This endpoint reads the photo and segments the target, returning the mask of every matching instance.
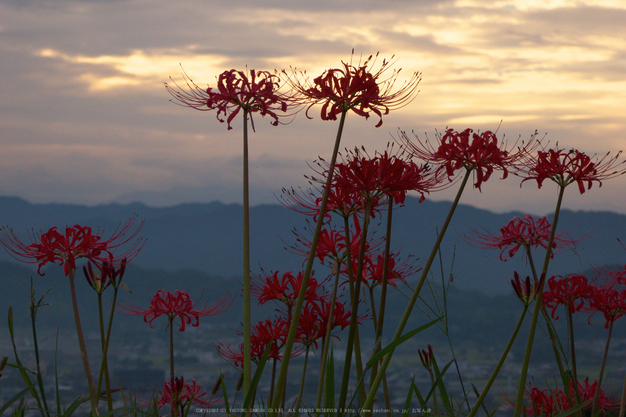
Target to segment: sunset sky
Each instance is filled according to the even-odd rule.
[[[342,147],[364,146],[371,152],[384,149],[399,129],[433,137],[435,130],[455,129],[496,130],[511,142],[529,137],[537,129],[545,142],[600,155],[626,148],[626,3],[622,0],[592,0],[304,1],[114,0],[0,0],[0,195],[18,196],[33,202],[99,203],[141,201],[151,205],[170,205],[186,202],[241,202],[241,128],[238,117],[231,132],[210,113],[174,106],[163,84],[171,77],[181,81],[181,66],[199,85],[215,85],[216,75],[231,68],[269,70],[297,67],[314,77],[350,58],[351,51],[364,56],[380,51],[380,57],[393,58],[406,77],[417,70],[423,74],[418,97],[409,106],[392,112],[377,129],[375,116],[367,120],[352,114],[348,118]],[[267,120],[256,118],[250,144],[252,204],[275,203],[281,188],[306,184],[302,176],[310,173],[307,163],[330,154],[337,123],[321,121],[316,110],[311,121],[301,112],[290,125],[272,127]],[[528,181],[521,189],[517,177],[499,181],[499,174],[478,190],[469,190],[461,202],[500,212],[516,209],[537,214],[552,212],[556,190],[552,183],[539,189]],[[626,177],[620,177],[580,195],[574,186],[567,190],[564,206],[572,209],[626,211]],[[429,196],[434,200],[451,199],[454,190]]]

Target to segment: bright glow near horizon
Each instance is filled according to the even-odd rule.
[[[0,4],[0,50],[4,55],[0,85],[1,193],[39,202],[107,203],[121,196],[154,204],[174,204],[186,201],[239,201],[241,123],[234,122],[232,132],[216,120],[214,113],[202,113],[174,106],[162,83],[182,80],[180,65],[199,86],[214,84],[217,75],[227,69],[253,68],[269,70],[296,67],[312,77],[349,59],[352,48],[356,58],[380,51],[380,58],[394,57],[405,78],[415,71],[423,72],[419,95],[414,102],[384,118],[384,126],[375,130],[376,121],[350,117],[343,147],[366,146],[368,150],[382,149],[398,128],[430,133],[450,128],[498,129],[510,139],[527,138],[535,131],[548,132],[547,141],[593,153],[615,152],[624,147],[626,86],[626,44],[623,37],[626,8],[621,1],[507,1],[461,0],[423,4],[408,2],[364,3],[351,0],[338,5],[322,2],[309,10],[310,2],[267,2],[267,6],[239,1],[226,5],[221,2],[183,1],[175,7],[166,1],[146,2],[79,3],[68,0],[42,6],[27,0],[20,6]],[[257,130],[252,137],[253,203],[273,202],[283,186],[303,185],[302,175],[309,173],[306,163],[328,154],[336,125],[320,121],[314,108],[312,121],[300,114],[290,125],[273,128],[263,118],[255,118]],[[498,192],[472,193],[464,202],[497,211],[517,209],[538,213],[551,211],[552,193],[509,180],[507,185],[486,184]],[[608,209],[626,213],[625,178],[612,180],[577,199],[573,194],[567,203],[574,209]],[[445,194],[432,199],[451,198]]]

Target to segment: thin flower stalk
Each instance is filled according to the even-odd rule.
[[[333,269],[335,277],[331,296],[328,321],[326,329],[326,334],[323,340],[322,351],[320,357],[320,368],[315,408],[320,410],[322,398],[325,378],[325,377],[328,354],[331,336],[332,326],[339,282],[339,278],[341,271],[341,263],[336,259]]]
[[[91,411],[93,414],[98,415],[98,396],[96,392],[90,365],[80,317],[75,285],[75,269],[70,268],[68,274],[70,286],[72,305],[75,321],[76,328],[81,355],[82,362],[88,387],[91,406]]]
[[[517,395],[515,404],[514,417],[520,417],[524,396],[524,387],[525,387],[532,348],[539,315],[543,305],[543,301],[540,297],[535,304],[532,317],[523,360]],[[565,187],[561,186],[558,194],[556,207],[551,230],[547,245],[546,253],[542,270],[542,276],[546,275],[551,256],[552,249],[559,218]],[[541,293],[543,290],[544,280],[541,284],[538,291]]]
[[[462,182],[445,221],[437,238],[430,255],[423,268],[422,273],[415,288],[393,337],[392,342],[400,338],[414,306],[418,300],[421,289],[426,279],[454,213],[471,174],[472,170],[466,169]],[[391,359],[395,349],[392,349],[384,358],[381,364],[375,379],[370,387],[366,400],[362,407],[365,409],[371,409],[375,398],[376,393]]]
[[[341,115],[334,146],[325,187],[320,207],[320,212],[323,215],[318,216],[316,227],[311,243],[311,247],[303,275],[303,279],[299,295],[294,308],[294,313],[285,345],[284,350],[284,357],[279,370],[278,378],[276,384],[276,392],[279,393],[285,392],[287,373],[291,354],[296,337],[297,329],[297,325],[304,302],[306,294],[306,289],[313,266],[316,255],[316,251],[320,233],[324,222],[324,217],[323,213],[326,213],[326,208],[335,165],[339,149],[347,111],[346,109]],[[281,395],[275,395],[272,403],[271,408],[275,410],[279,408],[281,403]],[[269,415],[276,416],[275,412]]]
[[[540,297],[536,297],[537,293],[536,289],[537,285],[533,283],[531,287],[529,276],[527,277],[526,282],[522,284],[516,271],[515,281],[512,280],[513,287],[516,294],[523,304],[523,311],[513,332],[495,368],[477,400],[467,417],[473,417],[477,413],[490,390],[506,359],[524,321],[529,306],[533,300]]]
[[[342,382],[338,404],[338,408],[342,409],[345,408],[352,360],[352,355],[355,344],[355,333],[357,330],[357,325],[359,298],[363,272],[363,268],[368,230],[370,218],[369,213],[372,202],[372,198],[367,198],[365,208],[363,215],[363,226],[361,234],[361,244],[357,266],[355,287],[352,296],[351,312],[352,312],[346,349]],[[357,375],[360,380],[360,375]]]

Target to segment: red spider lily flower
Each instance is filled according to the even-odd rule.
[[[589,299],[589,305],[588,310],[593,312],[592,315],[596,312],[602,312],[605,318],[605,328],[608,328],[610,323],[623,316],[626,311],[626,289],[619,291],[609,287],[597,288],[599,287],[592,287],[593,291]]]
[[[379,55],[369,57],[363,64],[342,63],[342,68],[329,69],[311,82],[306,74],[295,70],[289,76],[285,70],[286,81],[307,103],[307,118],[309,109],[318,103],[322,104],[321,116],[322,120],[336,120],[338,115],[351,110],[358,115],[369,119],[370,111],[379,117],[378,128],[383,124],[382,117],[388,114],[390,110],[398,109],[406,105],[414,99],[417,93],[417,87],[421,79],[421,74],[416,72],[399,89],[395,90],[395,86],[400,70],[395,70],[385,79],[385,74],[393,62],[383,60],[377,72],[371,72]]]
[[[281,317],[277,317],[274,321],[267,319],[254,326],[251,332],[251,357],[252,361],[258,364],[269,344],[271,344],[269,358],[277,360],[282,360],[282,354],[280,351],[284,345],[288,334],[290,323],[285,319]],[[242,342],[237,351],[232,349],[229,344],[220,340],[216,346],[217,353],[223,358],[235,366],[243,369],[243,350],[244,346]],[[294,357],[302,353],[303,349],[294,349],[290,357]]]
[[[390,148],[383,153],[370,157],[363,148],[363,152],[357,148],[350,152],[343,162],[335,165],[336,172],[333,178],[336,187],[351,191],[371,200],[384,197],[393,198],[396,204],[403,204],[409,191],[416,191],[421,194],[420,203],[425,200],[424,194],[430,192],[439,182],[436,176],[428,174],[429,168],[425,166],[419,166],[413,162],[402,159],[402,153],[391,154],[394,149]]]
[[[585,308],[585,303],[589,301],[594,292],[594,287],[588,283],[587,279],[584,275],[574,274],[570,274],[564,277],[562,276],[552,276],[547,282],[547,289],[543,293],[542,298],[545,306],[552,309],[551,317],[557,320],[559,316],[555,316],[556,309],[562,305],[567,305],[571,313],[578,312]]]
[[[506,262],[505,253],[511,259],[521,247],[527,251],[531,248],[535,248],[535,250],[540,246],[547,249],[551,229],[551,225],[546,216],[536,220],[530,215],[526,214],[521,217],[515,217],[506,225],[501,228],[499,235],[487,231],[484,233],[471,228],[474,236],[465,237],[470,243],[484,249],[501,249],[500,259]],[[562,232],[555,235],[552,245],[551,258],[554,257],[555,249],[559,248],[576,246],[574,245],[583,238],[575,239],[569,238],[569,232]]]
[[[418,349],[418,353],[421,361],[424,367],[428,372],[432,369],[433,365],[434,354],[432,346],[428,343],[428,349],[426,350],[422,350]]]
[[[220,399],[212,400],[208,398],[204,399],[207,394],[202,388],[193,378],[190,383],[185,383],[184,377],[175,377],[173,380],[165,382],[163,392],[157,403],[158,409],[162,408],[165,405],[169,405],[180,411],[178,415],[183,417],[185,409],[190,404],[207,407],[212,406],[220,402]]]
[[[601,187],[602,181],[622,175],[626,172],[626,168],[621,167],[626,161],[618,162],[622,151],[613,157],[608,153],[598,160],[587,155],[575,149],[567,150],[555,148],[538,152],[536,156],[527,155],[522,162],[519,175],[524,178],[521,183],[530,180],[536,180],[539,189],[545,180],[550,179],[563,188],[575,182],[577,183],[581,194],[585,193],[585,185],[589,190],[596,181]]]
[[[184,332],[188,323],[194,327],[198,327],[200,317],[204,317],[221,313],[227,309],[234,301],[228,293],[224,293],[221,298],[210,307],[205,306],[199,310],[196,309],[198,303],[194,304],[186,291],[177,291],[173,294],[159,290],[150,302],[150,306],[147,310],[143,310],[131,304],[119,304],[123,310],[122,314],[131,315],[143,315],[145,323],[149,323],[153,329],[152,322],[157,318],[164,315],[168,317],[173,324],[175,319],[179,318],[179,331]]]
[[[505,150],[505,142],[499,143],[495,133],[490,131],[486,131],[482,133],[473,133],[473,129],[469,129],[459,132],[449,129],[445,133],[439,140],[439,144],[435,147],[427,140],[423,142],[415,135],[415,141],[410,140],[405,132],[400,132],[400,140],[413,155],[427,162],[439,166],[436,171],[437,175],[444,171],[451,181],[457,171],[462,168],[476,173],[475,187],[480,189],[483,182],[487,181],[496,169],[503,171],[503,180],[508,176],[509,169],[528,152],[538,146],[538,142],[532,140],[514,152]]]
[[[529,405],[526,411],[528,416],[549,417],[560,415],[570,409],[571,407],[564,392],[560,389],[551,390],[547,389],[542,390],[538,388],[529,385],[526,391],[526,395]],[[577,381],[577,390],[575,393],[573,381],[570,381],[569,389],[571,397],[575,398],[577,392],[580,398],[581,403],[593,400],[595,397],[597,386],[597,381],[590,385],[586,377],[583,382]],[[606,415],[606,410],[617,410],[619,407],[619,401],[612,400],[605,394],[602,388],[600,388],[600,393],[596,410],[600,410],[602,415]],[[592,409],[592,403],[583,407],[583,411]]]
[[[132,216],[123,227],[118,227],[111,237],[107,240],[103,240],[99,234],[94,234],[90,227],[77,225],[66,227],[64,235],[54,227],[44,234],[30,233],[31,244],[24,244],[11,229],[4,227],[0,229],[0,243],[10,255],[19,261],[38,265],[38,273],[43,276],[41,268],[50,263],[58,263],[64,266],[64,272],[67,277],[71,270],[77,270],[76,260],[84,258],[92,262],[101,264],[106,261],[119,264],[122,258],[126,263],[136,256],[143,246],[146,240],[135,238],[143,226],[143,220],[134,231],[133,229],[137,216]],[[114,256],[116,249],[134,240],[134,242],[120,255]]]
[[[584,378],[584,384],[579,381],[577,383],[577,391],[581,401],[583,403],[594,399],[598,388],[598,383],[596,379],[590,386],[588,378]],[[596,410],[600,410],[602,415],[606,415],[606,410],[617,410],[620,404],[620,400],[614,400],[608,397],[601,386],[596,408]],[[570,381],[570,393],[572,398],[575,398],[575,392],[574,390],[573,381]],[[593,404],[591,403],[582,408],[588,410],[592,409]]]
[[[394,287],[397,287],[396,281],[406,282],[406,278],[422,269],[415,264],[417,260],[411,256],[402,261],[396,259],[400,256],[396,253],[392,251],[389,255],[388,270],[388,284]],[[362,284],[371,289],[380,284],[382,284],[384,264],[384,254],[374,255],[370,253],[366,253],[363,261]],[[358,259],[353,256],[353,271],[357,271]],[[342,272],[347,274],[347,266]]]
[[[277,126],[279,117],[292,115],[287,113],[289,109],[299,105],[295,99],[279,92],[280,86],[280,77],[265,71],[257,71],[253,69],[244,71],[239,71],[232,69],[221,73],[217,80],[217,89],[208,88],[202,89],[191,80],[183,70],[183,77],[187,88],[182,88],[172,80],[173,86],[165,84],[168,91],[180,105],[203,111],[217,110],[217,119],[221,122],[227,122],[228,130],[232,130],[231,123],[242,108],[250,113],[258,113],[262,116],[268,116],[273,119],[271,125]]]
[[[529,306],[536,297],[539,288],[543,287],[543,283],[545,280],[545,274],[542,275],[538,283],[531,283],[531,279],[529,275],[522,281],[519,275],[516,270],[514,273],[514,279],[510,280],[515,293],[525,306]]]
[[[284,273],[280,279],[278,276],[280,271],[276,271],[271,276],[263,271],[264,276],[258,276],[251,286],[251,292],[258,300],[260,305],[264,304],[269,301],[274,300],[282,302],[290,309],[295,305],[302,283],[303,275],[300,271],[295,277],[291,271]],[[305,300],[315,300],[320,298],[317,292],[320,287],[315,277],[310,277],[306,291]]]
[[[323,265],[327,257],[337,264],[343,263],[347,259],[346,243],[346,239],[343,232],[332,229],[325,228],[321,230],[316,251],[316,255]],[[308,238],[305,233],[295,230],[293,232],[296,237],[296,244],[288,249],[293,253],[308,257],[312,238]],[[354,216],[354,230],[350,230],[351,255],[354,257],[358,256],[361,242],[361,229],[358,217]],[[366,251],[373,247],[377,247],[381,242],[366,242]],[[312,236],[314,232],[311,227],[310,223],[307,222],[306,232]]]
[[[308,302],[304,305],[298,324],[297,337],[299,342],[308,347],[313,346],[318,347],[317,341],[324,338],[327,333],[327,328],[330,311],[331,302],[327,300],[322,299],[314,301]],[[339,326],[342,330],[350,324],[351,313],[346,308],[343,302],[336,301],[333,312],[333,316],[331,324],[331,331]],[[335,333],[330,335],[338,339]],[[361,320],[357,320],[358,324],[361,324]]]

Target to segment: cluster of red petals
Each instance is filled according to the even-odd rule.
[[[400,132],[400,139],[414,156],[437,166],[437,174],[444,171],[451,181],[458,170],[464,168],[470,171],[475,171],[476,177],[475,187],[480,189],[482,184],[490,178],[495,169],[503,171],[503,179],[507,177],[510,168],[531,148],[538,145],[531,141],[527,144],[525,149],[519,149],[515,152],[510,152],[504,149],[504,143],[499,143],[495,133],[488,131],[481,133],[473,133],[473,130],[469,128],[461,132],[450,129],[446,130],[445,134],[441,137],[437,146],[433,146],[428,140],[423,143],[415,134],[415,141],[411,140],[405,132]]]
[[[304,306],[298,323],[297,336],[299,342],[306,346],[314,345],[318,347],[317,341],[326,337],[330,313],[331,302],[324,299],[319,300],[307,302]],[[336,301],[334,306],[331,324],[331,331],[338,327],[342,330],[350,324],[351,313],[342,302]]]
[[[316,256],[323,265],[326,259],[331,259],[334,263],[339,264],[343,263],[348,257],[348,252],[346,249],[348,243],[344,233],[334,229],[325,228],[321,230],[316,251]],[[353,259],[357,257],[360,249],[361,241],[361,228],[358,216],[353,215],[353,228],[350,232],[350,243],[351,249],[350,254]],[[296,244],[291,247],[294,253],[308,257],[309,251],[312,244],[310,239],[303,233],[294,230],[296,237]],[[382,240],[366,241],[366,251],[372,250],[378,247],[382,242]],[[313,230],[307,230],[313,236]]]
[[[143,246],[144,240],[135,238],[143,226],[143,222],[134,230],[132,230],[137,217],[131,217],[125,225],[118,228],[108,240],[103,240],[99,234],[94,234],[90,227],[77,225],[66,228],[64,233],[59,232],[55,226],[47,232],[39,235],[34,233],[30,236],[33,243],[29,244],[23,243],[12,230],[5,227],[0,229],[0,242],[10,255],[19,261],[38,265],[38,274],[44,275],[40,269],[49,263],[57,263],[64,266],[65,276],[69,275],[70,270],[77,270],[76,260],[83,258],[100,265],[106,261],[112,264],[119,264],[122,258],[126,263],[136,256]],[[135,240],[122,255],[113,256],[116,249],[133,240]]]
[[[258,364],[268,346],[270,346],[269,358],[277,360],[282,360],[282,355],[281,350],[285,343],[289,330],[290,323],[284,317],[278,317],[273,321],[268,319],[261,321],[251,329],[251,360]],[[230,345],[220,340],[216,346],[216,349],[219,355],[226,360],[243,369],[243,356],[244,344],[241,343],[238,350],[233,350]],[[302,353],[302,349],[293,349],[291,356],[293,357]]]
[[[205,111],[217,110],[217,119],[221,122],[227,122],[228,130],[232,129],[231,122],[242,109],[251,113],[258,113],[262,116],[268,116],[273,119],[271,125],[277,125],[279,117],[285,115],[289,108],[297,104],[294,99],[279,92],[280,86],[280,77],[265,71],[239,71],[232,69],[219,74],[217,81],[217,87],[213,89],[209,87],[205,90],[199,87],[183,72],[183,76],[186,84],[186,88],[182,88],[174,82],[172,87],[166,83],[167,89],[177,102],[183,106]]]
[[[546,389],[542,390],[536,387],[530,387],[525,393],[530,404],[527,410],[527,416],[550,417],[560,415],[571,408],[566,395],[561,389],[552,390]],[[587,377],[583,382],[577,381],[577,392],[582,403],[589,401],[594,399],[598,388],[597,380],[590,385]],[[604,417],[607,411],[619,409],[619,401],[611,400],[600,387],[600,392],[598,400],[597,408]],[[575,393],[573,381],[570,381],[570,396],[575,399]],[[592,403],[591,403],[582,408],[587,411],[592,408]]]
[[[342,63],[342,68],[327,69],[323,74],[313,79],[312,84],[306,74],[294,70],[290,76],[284,71],[287,77],[286,82],[308,102],[307,115],[310,108],[318,103],[322,104],[321,116],[322,120],[336,120],[338,115],[351,110],[357,115],[369,118],[371,112],[379,117],[378,128],[383,124],[382,117],[388,114],[390,110],[400,108],[412,101],[417,93],[417,86],[421,78],[420,73],[414,73],[409,81],[396,91],[395,83],[400,71],[395,71],[387,78],[383,79],[385,73],[389,68],[391,61],[383,60],[380,69],[376,72],[372,72],[376,59],[372,55],[362,64]]]
[[[542,275],[539,282],[532,282],[530,276],[527,276],[523,281],[520,277],[516,270],[514,273],[514,277],[511,281],[512,286],[518,298],[527,306],[534,300],[540,288],[542,288],[545,280],[545,275]]]
[[[555,315],[556,309],[560,306],[566,306],[571,313],[578,312],[584,309],[586,304],[595,291],[595,287],[589,284],[587,279],[584,275],[574,274],[570,274],[564,277],[562,276],[553,276],[547,280],[547,288],[543,293],[542,297],[545,307],[553,309],[551,314],[554,319],[559,319]]]
[[[387,279],[390,286],[397,287],[397,281],[406,282],[406,278],[418,272],[421,268],[416,265],[416,259],[410,257],[402,261],[397,260],[398,256],[394,251],[389,254],[388,269],[388,275]],[[361,282],[370,289],[382,283],[383,279],[384,265],[384,254],[373,255],[367,252],[364,254]],[[356,274],[358,263],[358,258],[353,258],[352,272]],[[342,271],[344,274],[348,274],[347,265]]]
[[[608,328],[611,323],[623,316],[626,312],[626,289],[619,291],[610,287],[595,287],[589,299],[589,306],[588,310],[595,312],[601,312],[604,316],[605,320],[605,328]]]
[[[484,233],[471,228],[474,236],[466,237],[470,242],[478,247],[485,249],[501,249],[500,259],[506,262],[505,253],[511,259],[520,248],[527,250],[531,248],[537,249],[540,246],[547,249],[551,230],[551,225],[546,216],[536,220],[530,215],[526,214],[521,217],[515,217],[506,225],[500,228],[499,235],[489,232]],[[568,237],[568,232],[563,232],[555,235],[552,245],[551,258],[553,258],[555,249],[574,246],[580,239],[573,239]]]
[[[147,310],[143,310],[131,304],[121,304],[120,307],[124,310],[122,314],[131,315],[144,315],[144,321],[153,327],[152,322],[160,316],[167,316],[173,323],[175,319],[179,319],[179,331],[184,332],[188,323],[195,327],[199,327],[199,318],[222,313],[231,305],[234,300],[226,293],[216,302],[210,306],[205,306],[199,310],[196,309],[197,305],[193,303],[189,295],[186,291],[176,291],[172,293],[159,290],[154,296]]]
[[[595,160],[584,153],[575,149],[567,150],[555,148],[538,152],[536,156],[527,156],[523,162],[519,175],[524,178],[522,183],[529,180],[536,180],[539,189],[547,178],[552,180],[561,187],[565,187],[570,184],[576,182],[581,194],[592,187],[594,181],[601,186],[603,180],[608,179],[624,174],[626,169],[620,168],[626,161],[618,162],[621,152],[614,157],[609,157],[609,153],[600,159]]]
[[[298,272],[295,277],[291,271],[282,274],[282,278],[279,278],[279,270],[270,275],[264,272],[263,276],[256,277],[255,281],[251,284],[251,292],[258,300],[261,305],[273,300],[282,302],[289,308],[293,307],[295,304],[302,285],[303,276],[302,272]],[[315,300],[321,298],[318,294],[319,285],[316,278],[310,276],[306,290],[305,300]]]
[[[159,409],[165,405],[169,405],[176,408],[181,411],[180,416],[184,415],[184,409],[190,404],[200,405],[207,407],[217,404],[220,400],[203,399],[207,394],[200,385],[199,386],[193,378],[190,383],[185,383],[184,377],[175,377],[172,381],[165,382],[163,392],[157,403]]]
[[[395,204],[404,204],[408,191],[417,191],[421,194],[420,203],[425,200],[424,194],[430,192],[439,182],[435,176],[429,175],[428,166],[419,166],[411,161],[403,159],[399,154],[390,154],[387,150],[381,154],[371,157],[363,150],[356,149],[350,153],[343,163],[336,164],[333,179],[335,187],[353,192],[367,199],[371,200],[382,197],[393,198]]]

